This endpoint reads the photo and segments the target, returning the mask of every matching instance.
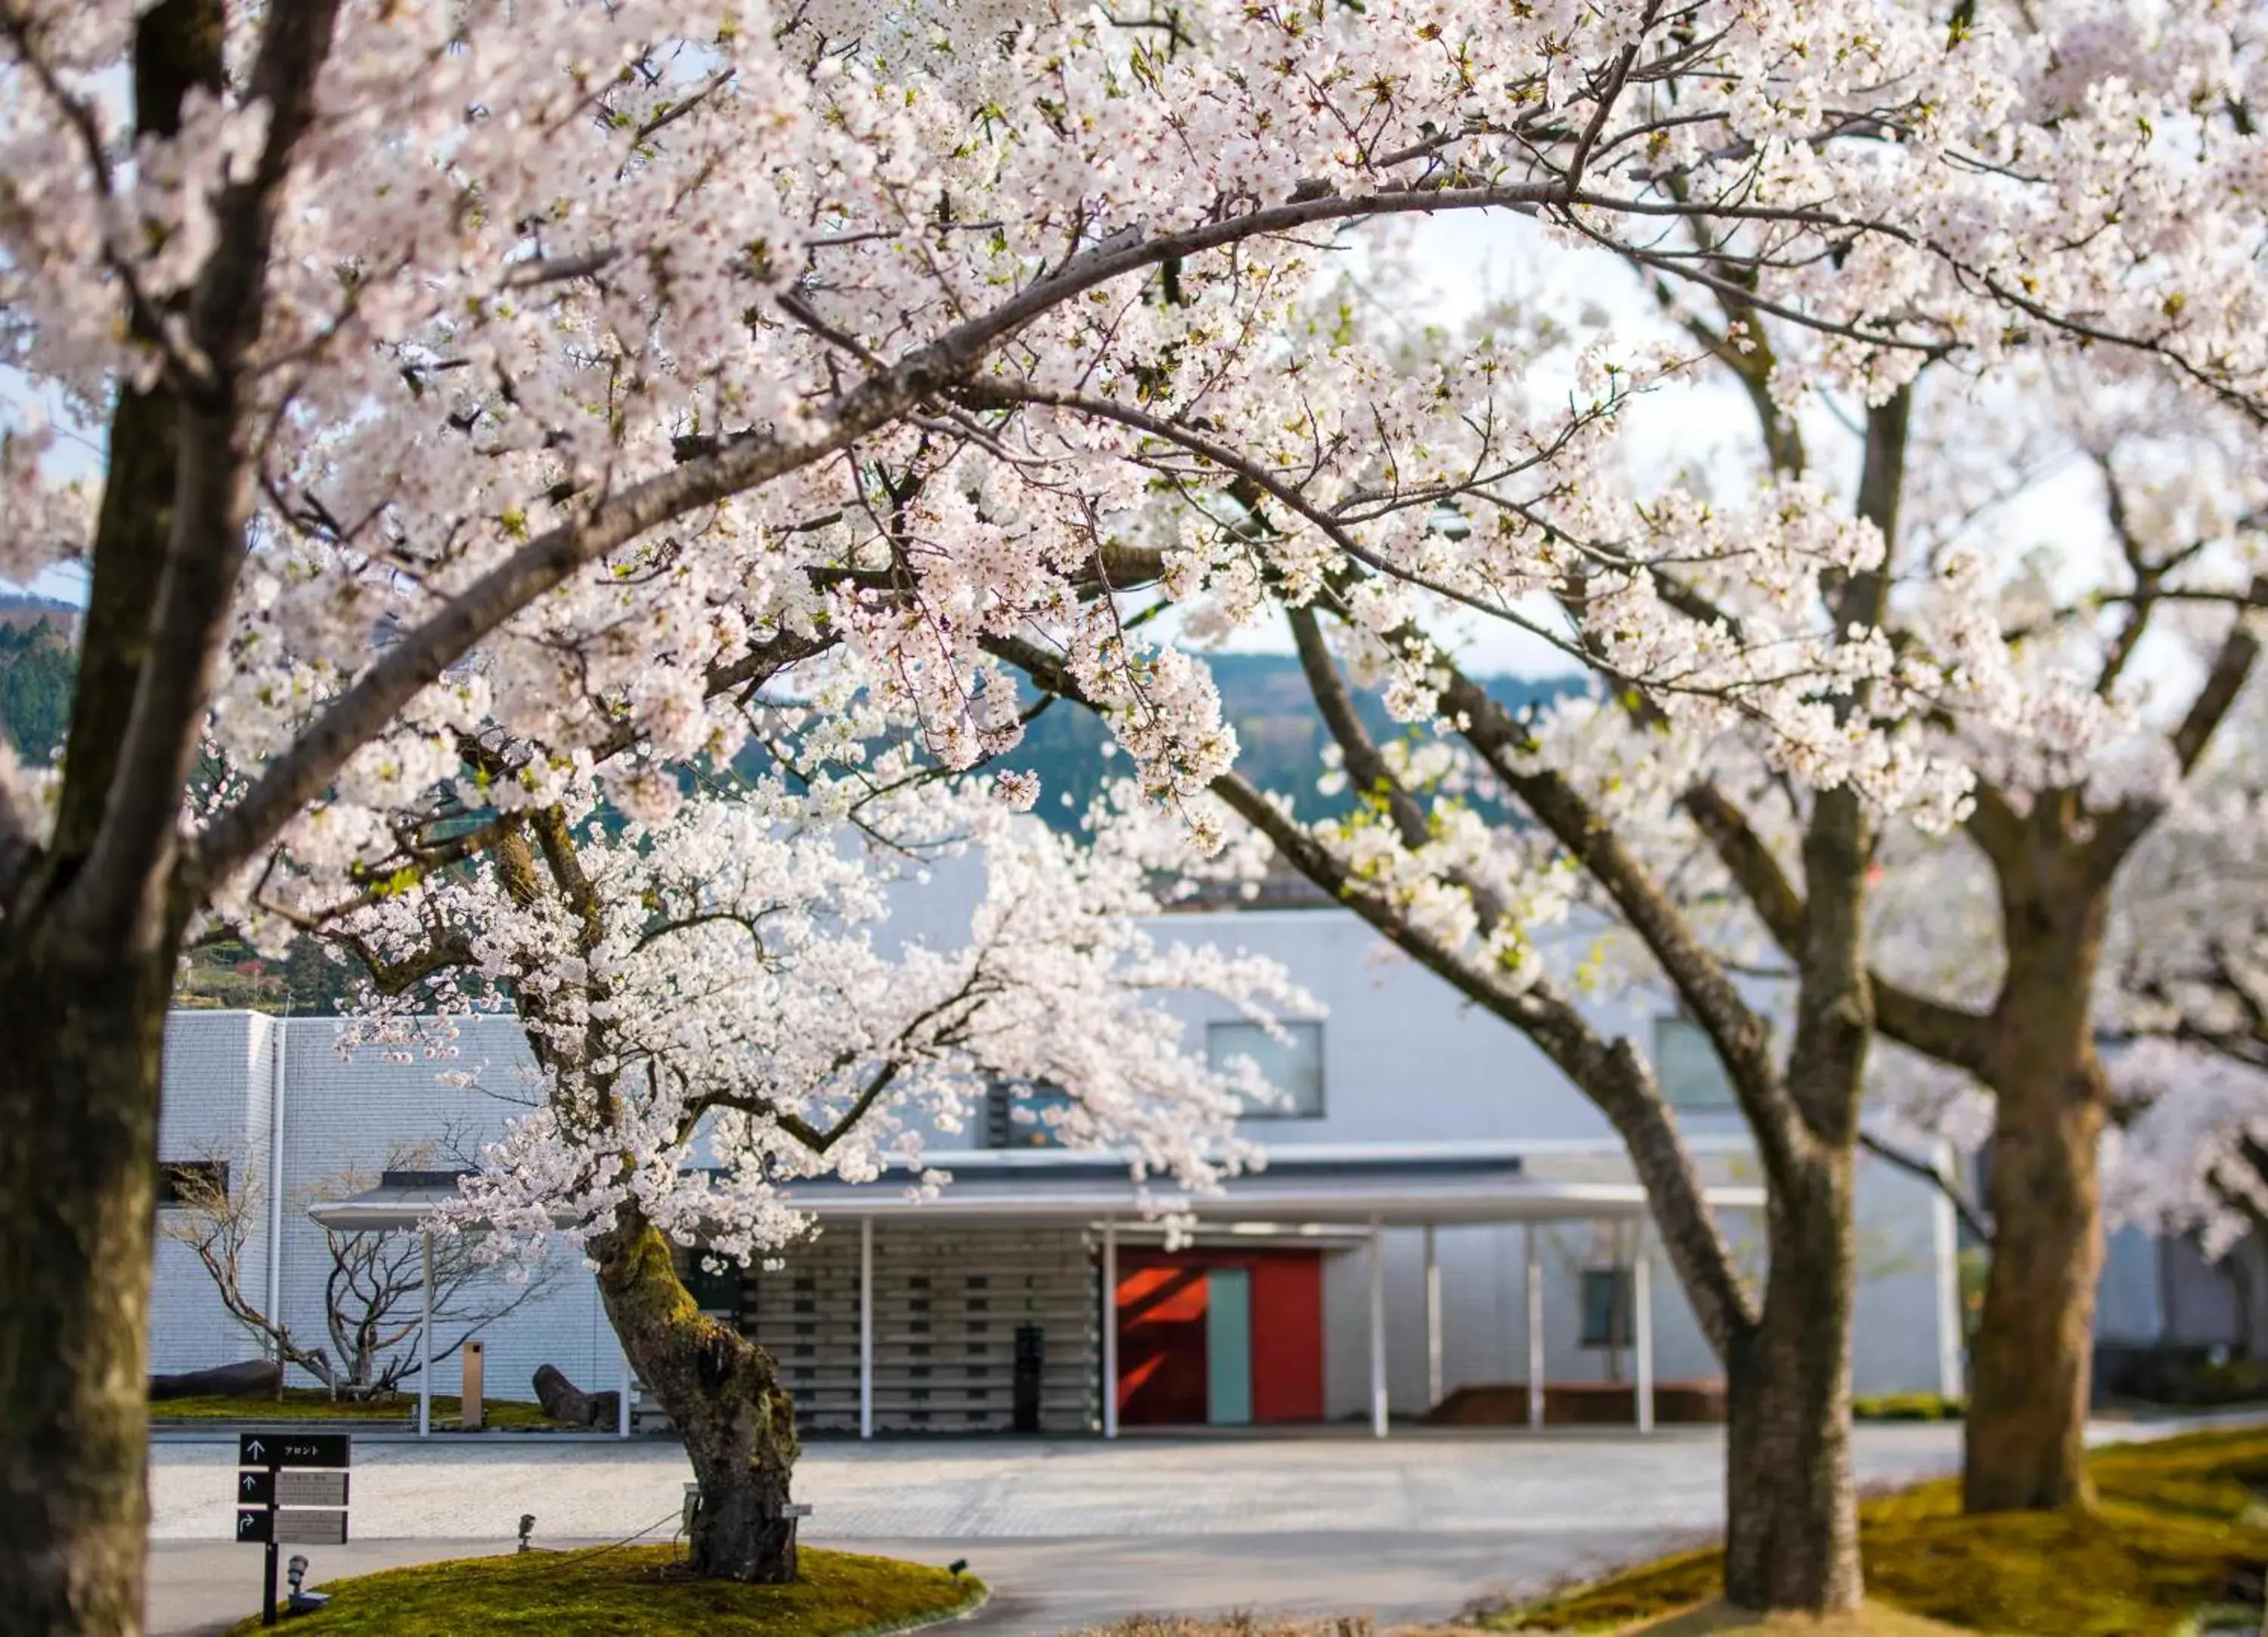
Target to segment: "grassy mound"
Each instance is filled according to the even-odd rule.
[[[154,1402],[149,1406],[151,1421],[204,1420],[282,1421],[335,1419],[379,1423],[415,1423],[417,1402],[414,1393],[360,1401],[332,1398],[320,1388],[286,1388],[281,1400],[271,1395],[188,1397]],[[483,1403],[484,1425],[508,1430],[546,1430],[569,1428],[569,1424],[553,1420],[537,1404],[491,1399]],[[434,1428],[455,1425],[461,1409],[458,1396],[436,1394],[431,1403]]]
[[[1960,1516],[1956,1484],[1944,1479],[1867,1502],[1861,1509],[1861,1547],[1869,1592],[1892,1609],[1965,1630],[2062,1637],[2140,1637],[2173,1632],[2204,1608],[2228,1600],[2233,1584],[2268,1564],[2268,1515],[2257,1495],[2268,1484],[2268,1427],[2100,1449],[2089,1457],[2101,1503],[2095,1514],[2014,1514],[1973,1518]],[[1710,1603],[1722,1595],[1721,1553],[1714,1548],[1660,1560],[1552,1598],[1490,1617],[1490,1629],[1554,1632],[1710,1631],[1715,1626],[1646,1626]]]
[[[811,1549],[799,1553],[803,1579],[791,1587],[766,1587],[691,1578],[683,1573],[677,1547],[665,1545],[519,1553],[438,1562],[325,1584],[333,1602],[320,1612],[291,1619],[289,1629],[310,1637],[460,1637],[468,1633],[551,1637],[843,1637],[897,1630],[962,1611],[983,1597],[983,1582],[939,1568],[879,1557]],[[262,1629],[255,1617],[233,1628],[231,1637],[247,1637]]]

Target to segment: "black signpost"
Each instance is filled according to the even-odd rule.
[[[262,1624],[276,1624],[278,1546],[282,1544],[343,1545],[348,1538],[348,1487],[352,1441],[348,1434],[249,1433],[239,1436],[239,1470],[234,1474],[237,1542],[263,1545]]]

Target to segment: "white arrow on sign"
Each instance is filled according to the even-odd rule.
[[[241,1487],[247,1494],[253,1492],[257,1487],[255,1474],[247,1472],[243,1474],[240,1480]]]
[[[247,1514],[239,1514],[238,1520],[239,1533],[243,1533],[253,1528],[256,1521],[254,1516]]]
[[[264,1445],[255,1439],[246,1446],[246,1454],[252,1460],[258,1461],[263,1457],[265,1451]]]

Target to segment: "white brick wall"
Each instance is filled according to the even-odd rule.
[[[340,1178],[360,1172],[368,1186],[397,1151],[424,1149],[413,1165],[450,1170],[496,1136],[526,1097],[525,1039],[509,1019],[468,1024],[455,1061],[389,1062],[372,1047],[342,1055],[334,1019],[177,1012],[169,1024],[161,1158],[194,1160],[219,1149],[254,1166],[263,1200],[269,1196],[269,1117],[275,1095],[273,1040],[284,1039],[284,1147],[282,1312],[298,1337],[323,1340],[324,1284],[332,1266],[322,1230],[304,1209],[318,1192],[337,1192]],[[530,1399],[535,1367],[550,1362],[586,1387],[615,1384],[622,1361],[588,1274],[567,1251],[553,1251],[559,1271],[549,1291],[482,1335],[487,1347],[485,1392],[490,1398]],[[227,1317],[191,1252],[160,1238],[153,1298],[152,1369],[171,1371],[253,1356],[261,1349]],[[255,1300],[264,1300],[269,1246],[264,1230],[250,1247],[246,1281]],[[473,1069],[482,1076],[477,1089],[457,1089],[438,1081],[442,1069]],[[460,1383],[453,1356],[436,1369],[434,1391],[454,1393]],[[483,1277],[501,1286],[501,1272]]]
[[[178,1012],[169,1021],[164,1055],[164,1091],[158,1150],[161,1162],[226,1161],[235,1179],[251,1172],[264,1191],[269,1156],[269,1087],[273,1065],[274,1020],[247,1012]],[[226,1317],[193,1252],[164,1236],[165,1208],[161,1208],[151,1304],[151,1369],[162,1373],[202,1368],[256,1355],[261,1347]],[[262,1293],[269,1246],[264,1225],[247,1251],[255,1299]]]

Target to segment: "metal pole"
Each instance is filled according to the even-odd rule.
[[[1948,1398],[1961,1398],[1965,1391],[1962,1306],[1959,1282],[1959,1226],[1950,1199],[1941,1188],[1932,1194],[1932,1241],[1937,1286],[1940,1391]],[[1940,1139],[1933,1156],[1940,1176],[1958,1176],[1955,1151],[1949,1141]]]
[[[1428,1371],[1428,1408],[1440,1405],[1444,1395],[1442,1286],[1438,1255],[1436,1226],[1428,1223],[1424,1230],[1424,1273]]]
[[[420,1350],[418,1436],[430,1436],[432,1373],[433,1262],[432,1237],[431,1228],[422,1228],[422,1301],[420,1327]]]
[[[1372,1428],[1374,1438],[1384,1439],[1388,1432],[1389,1402],[1388,1380],[1384,1306],[1384,1276],[1381,1229],[1373,1218],[1369,1235],[1369,1300],[1368,1303]]]
[[[1528,1380],[1528,1423],[1532,1430],[1544,1426],[1546,1365],[1543,1328],[1543,1305],[1540,1264],[1535,1224],[1529,1222],[1523,1227],[1525,1266],[1525,1294],[1527,1315]]]
[[[272,1066],[269,1169],[269,1235],[266,1298],[268,1317],[279,1325],[283,1321],[282,1272],[283,1242],[285,1222],[284,1199],[285,1189],[285,1137],[286,1049],[291,998],[287,988],[285,1014],[276,1021],[271,1034]],[[276,1357],[280,1367],[284,1362],[280,1340],[276,1345]]]
[[[859,1425],[861,1439],[871,1439],[873,1435],[873,1391],[874,1334],[873,1328],[874,1221],[870,1215],[860,1218],[859,1332]]]
[[[1116,1220],[1106,1218],[1103,1227],[1101,1326],[1103,1392],[1102,1414],[1103,1436],[1107,1440],[1116,1440],[1119,1430],[1119,1346],[1117,1303],[1118,1272]]]
[[[1635,1398],[1638,1428],[1642,1435],[1653,1433],[1655,1424],[1653,1342],[1651,1305],[1650,1264],[1643,1224],[1638,1231],[1632,1272],[1636,1362],[1637,1376]]]
[[[633,1421],[633,1398],[635,1388],[635,1375],[632,1360],[625,1346],[622,1352],[621,1384],[618,1399],[618,1438],[627,1440],[631,1435]]]
[[[277,1622],[276,1589],[279,1551],[277,1544],[272,1538],[264,1545],[263,1555],[264,1572],[261,1622],[264,1626],[274,1626]],[[269,1516],[271,1536],[274,1529],[275,1513],[271,1506]]]

